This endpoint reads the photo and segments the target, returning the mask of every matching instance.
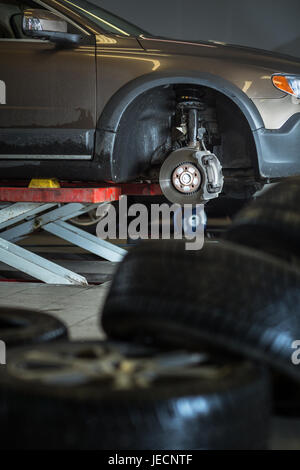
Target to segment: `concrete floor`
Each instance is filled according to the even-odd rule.
[[[104,334],[99,325],[99,318],[109,287],[111,278],[116,267],[113,263],[104,262],[80,249],[72,247],[68,243],[46,234],[37,234],[24,240],[22,245],[39,254],[55,261],[59,260],[60,264],[73,269],[77,267],[77,272],[86,275],[90,282],[107,281],[99,285],[90,285],[86,287],[78,286],[64,286],[48,285],[36,282],[24,282],[29,278],[0,263],[0,277],[8,277],[13,280],[21,278],[23,282],[0,282],[0,306],[12,306],[36,309],[52,314],[62,320],[69,328],[71,340],[104,339]],[[270,440],[270,448],[278,450],[300,450],[300,419],[274,418],[272,424],[272,436]]]
[[[84,287],[78,286],[65,286],[47,285],[40,283],[14,282],[0,282],[0,302],[1,306],[20,307],[35,309],[52,314],[64,322],[68,326],[71,338],[75,340],[82,339],[98,339],[103,338],[103,334],[100,330],[98,320],[100,311],[104,302],[106,294],[108,290],[110,282],[107,282],[101,285]]]
[[[82,286],[75,286],[50,285],[38,282],[29,276],[14,269],[0,262],[0,278],[17,279],[23,282],[0,282],[0,306],[12,306],[36,309],[54,315],[60,319],[68,326],[71,340],[97,339],[103,338],[103,334],[100,330],[98,319],[100,310],[103,304],[109,286],[109,282],[116,268],[116,263],[110,263],[79,248],[63,240],[44,232],[38,232],[26,238],[19,244],[25,248],[37,254],[86,277],[90,285],[86,287]],[[100,284],[96,286],[91,283]]]

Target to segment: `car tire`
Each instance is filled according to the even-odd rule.
[[[223,355],[218,359],[198,353],[171,352],[159,353],[144,348],[105,342],[92,342],[82,343],[61,342],[54,344],[47,344],[11,351],[7,367],[0,370],[0,416],[3,432],[0,445],[2,449],[65,449],[144,450],[169,449],[176,450],[205,449],[266,449],[269,432],[270,412],[269,377],[265,369],[252,363]]]
[[[300,247],[299,243],[300,235],[300,178],[293,178],[283,182],[273,187],[259,197],[244,208],[235,218],[232,225],[226,235],[226,239],[239,244],[255,248],[262,251],[266,252],[296,264],[300,264]]]
[[[114,278],[102,312],[101,322],[104,330],[110,338],[142,342],[147,344],[168,345],[193,349],[217,347],[261,361],[290,376],[300,380],[300,369],[292,363],[292,342],[300,339],[300,318],[295,309],[300,303],[300,270],[272,257],[244,247],[236,246],[230,243],[208,244],[200,251],[185,251],[185,244],[178,241],[152,241],[139,245],[128,254],[119,266]]]
[[[10,307],[0,307],[0,338],[8,348],[21,346],[29,344],[47,342],[67,338],[68,334],[67,329],[63,322],[52,316],[42,312]]]

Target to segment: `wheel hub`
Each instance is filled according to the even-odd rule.
[[[197,191],[201,183],[201,177],[200,172],[194,164],[190,163],[183,163],[176,168],[173,173],[172,177],[172,181],[173,185],[179,192],[187,194]]]
[[[218,197],[222,190],[223,186],[223,181],[222,168],[217,156],[207,150],[203,151],[197,150],[193,148],[185,147],[173,151],[166,159],[162,165],[160,171],[159,180],[162,191],[164,195],[170,202],[180,204],[204,204],[210,200]]]

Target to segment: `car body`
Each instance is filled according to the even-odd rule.
[[[153,37],[115,16],[84,0],[11,0],[0,0],[0,159],[1,179],[23,179],[56,177],[63,180],[108,182],[158,181],[160,167],[172,150],[181,145],[175,132],[183,130],[174,121],[177,97],[184,95],[186,89],[198,90],[205,104],[203,121],[207,134],[207,144],[221,162],[225,179],[224,191],[226,195],[241,197],[253,192],[265,183],[300,173],[300,99],[274,87],[272,79],[273,74],[289,74],[300,77],[300,59],[264,51],[212,42],[192,42]],[[80,41],[73,44],[65,44],[24,34],[22,27],[23,10],[35,8],[55,13],[66,22],[71,32],[80,34]]]

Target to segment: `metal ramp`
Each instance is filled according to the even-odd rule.
[[[49,284],[88,285],[86,278],[15,244],[38,229],[44,230],[106,260],[119,263],[126,254],[126,250],[68,223],[69,220],[90,211],[90,210],[108,202],[117,201],[123,194],[144,195],[151,195],[160,194],[160,189],[155,185],[133,184],[131,185],[122,185],[78,188],[70,187],[56,189],[50,188],[0,187],[0,226],[0,261],[39,280]]]

